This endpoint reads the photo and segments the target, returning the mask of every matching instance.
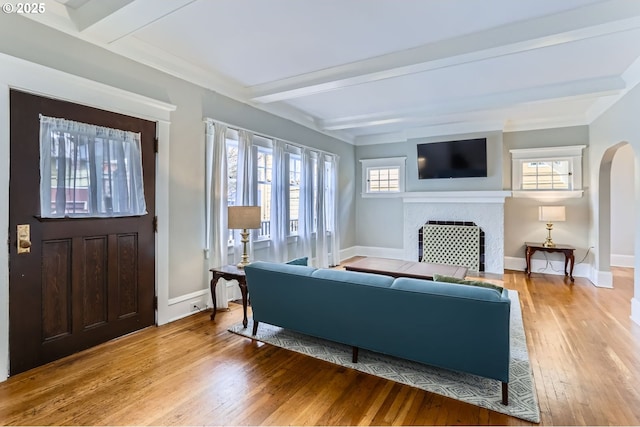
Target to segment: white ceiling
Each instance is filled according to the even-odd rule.
[[[46,0],[46,13],[28,16],[35,20],[233,98],[355,144],[403,141],[409,138],[494,130],[512,131],[589,124],[640,81],[640,0],[213,0]]]

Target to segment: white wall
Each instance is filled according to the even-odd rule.
[[[636,232],[634,223],[635,216],[634,159],[634,153],[631,145],[625,145],[616,152],[612,162],[611,191],[611,266],[633,267],[635,250],[634,249]]]

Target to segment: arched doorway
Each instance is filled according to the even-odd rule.
[[[596,225],[598,232],[598,241],[596,257],[596,270],[611,274],[611,240],[612,206],[611,199],[612,169],[614,157],[622,148],[630,146],[634,149],[634,157],[637,157],[638,148],[626,141],[622,141],[605,150],[601,159],[598,174],[598,221]],[[634,266],[634,296],[631,302],[631,318],[640,325],[640,257],[635,257]],[[632,185],[636,188],[634,200],[634,206],[640,205],[640,194],[637,190],[640,179],[640,172],[634,167],[634,174],[629,178]],[[640,236],[636,234],[635,241],[635,254],[640,246]],[[627,225],[637,230],[640,220],[636,219],[633,223]]]

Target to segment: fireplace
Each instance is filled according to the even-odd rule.
[[[504,201],[511,193],[507,191],[455,191],[451,192],[407,192],[403,198],[404,223],[403,228],[403,258],[407,260],[415,260],[420,259],[421,253],[419,246],[419,230],[430,221],[458,224],[471,223],[479,227],[483,235],[483,246],[481,260],[486,273],[504,274]]]
[[[453,265],[457,265],[461,262],[472,271],[485,272],[485,238],[484,231],[473,222],[465,221],[439,221],[431,220],[426,222],[426,226],[436,227],[445,226],[441,228],[449,227],[453,227],[461,229],[468,228],[473,230],[477,229],[478,235],[476,239],[466,233],[461,236],[456,234],[452,239],[450,235],[444,234],[446,242],[443,242],[449,246],[448,250],[444,250],[434,257],[425,257],[425,249],[428,249],[429,242],[425,242],[424,232],[425,226],[419,227],[418,234],[418,261],[423,261],[423,256],[426,262],[430,262]],[[468,248],[465,252],[464,257],[456,257],[461,247],[465,247],[471,245],[476,246],[471,254]],[[438,239],[437,245],[441,244],[443,239]],[[465,258],[469,259],[468,262],[460,261]],[[451,252],[455,252],[453,257],[448,255]]]

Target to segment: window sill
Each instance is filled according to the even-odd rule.
[[[525,198],[549,201],[562,200],[566,199],[581,198],[583,195],[584,190],[551,191],[553,190],[519,190],[517,191],[512,191],[512,197],[517,198]]]
[[[401,198],[406,193],[402,192],[382,192],[380,193],[361,193],[361,197],[364,198]]]

